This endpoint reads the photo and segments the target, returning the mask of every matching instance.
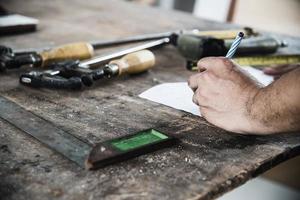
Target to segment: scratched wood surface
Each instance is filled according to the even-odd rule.
[[[32,112],[53,123],[60,128],[79,137],[86,142],[92,144],[108,139],[128,134],[142,129],[155,127],[181,139],[181,143],[176,146],[118,164],[94,171],[86,171],[38,142],[21,131],[0,119],[0,199],[171,199],[212,199],[240,185],[279,163],[300,153],[300,133],[290,133],[271,136],[244,136],[226,132],[211,125],[201,118],[142,99],[137,96],[141,92],[159,83],[167,82],[184,81],[192,74],[184,69],[184,61],[172,46],[155,51],[157,62],[155,69],[138,76],[125,77],[109,81],[102,81],[90,88],[75,92],[43,89],[32,89],[18,84],[18,71],[11,71],[0,75],[0,94],[6,97]],[[6,0],[1,2],[5,7],[16,12],[37,18],[41,21],[37,33],[0,37],[0,43],[20,49],[22,48],[50,46],[77,41],[87,41],[112,38],[137,34],[167,31],[185,28],[222,29],[234,26],[206,21],[178,12],[168,12],[115,0],[41,1],[37,0],[17,1]],[[286,38],[292,45],[283,52],[300,52],[300,40],[296,38]],[[98,55],[106,51],[97,51]],[[24,68],[20,71],[29,70]]]

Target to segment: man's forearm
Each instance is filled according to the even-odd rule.
[[[250,116],[255,122],[252,127],[254,131],[265,134],[272,133],[293,131],[300,130],[300,67],[283,76],[272,84],[264,88],[260,89],[254,97],[252,104],[249,108]]]
[[[219,127],[228,131],[244,134],[269,134],[281,132],[286,132],[300,130],[300,68],[294,70],[284,75],[269,86],[262,88],[252,79],[242,71],[240,67],[228,59],[220,57],[209,57],[201,59],[198,63],[199,73],[190,77],[189,82],[190,88],[194,91],[193,102],[198,105],[202,115],[207,121]]]

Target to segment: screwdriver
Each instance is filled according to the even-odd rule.
[[[143,50],[128,54],[119,59],[110,61],[109,64],[106,65],[102,68],[94,70],[90,73],[89,74],[85,74],[81,77],[83,84],[87,86],[91,86],[92,85],[94,81],[105,78],[109,78],[117,76],[119,76],[127,74],[137,74],[145,71],[151,68],[155,65],[155,57],[153,53],[151,51],[147,50]]]
[[[92,57],[94,53],[94,49],[92,45],[88,43],[82,42],[72,43],[56,47],[49,50],[45,50],[40,52],[25,52],[21,53],[13,52],[11,48],[3,46],[0,47],[0,70],[18,68],[24,65],[30,65],[34,67],[43,67],[47,66],[52,63],[70,59],[77,59],[81,60],[88,59]]]

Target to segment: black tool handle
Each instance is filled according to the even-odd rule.
[[[64,78],[57,76],[48,76],[44,74],[32,72],[30,73],[22,74],[20,77],[20,83],[31,87],[35,87],[37,88],[42,87],[56,89],[69,89],[76,90],[81,89],[82,85],[81,78],[78,77]]]
[[[81,77],[81,79],[84,85],[90,87],[88,86],[92,86],[93,82],[100,79],[103,79],[105,75],[103,68],[95,70],[94,69],[91,73],[87,74],[83,74]]]

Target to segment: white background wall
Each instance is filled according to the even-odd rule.
[[[236,0],[233,18],[233,23],[239,24],[256,28],[275,32],[288,34],[296,36],[300,36],[300,0]],[[222,22],[225,22],[227,18],[230,2],[233,0],[195,0],[194,8],[190,8],[193,10],[193,14],[198,17],[205,18]],[[157,0],[162,8],[171,9],[174,7],[174,1],[185,1],[183,0]]]
[[[195,16],[209,19],[223,22],[226,21],[230,4],[231,0],[197,0],[194,6],[194,12],[193,12]]]
[[[300,0],[237,0],[233,22],[234,23],[245,25],[279,33],[284,33],[296,36],[300,36]]]

